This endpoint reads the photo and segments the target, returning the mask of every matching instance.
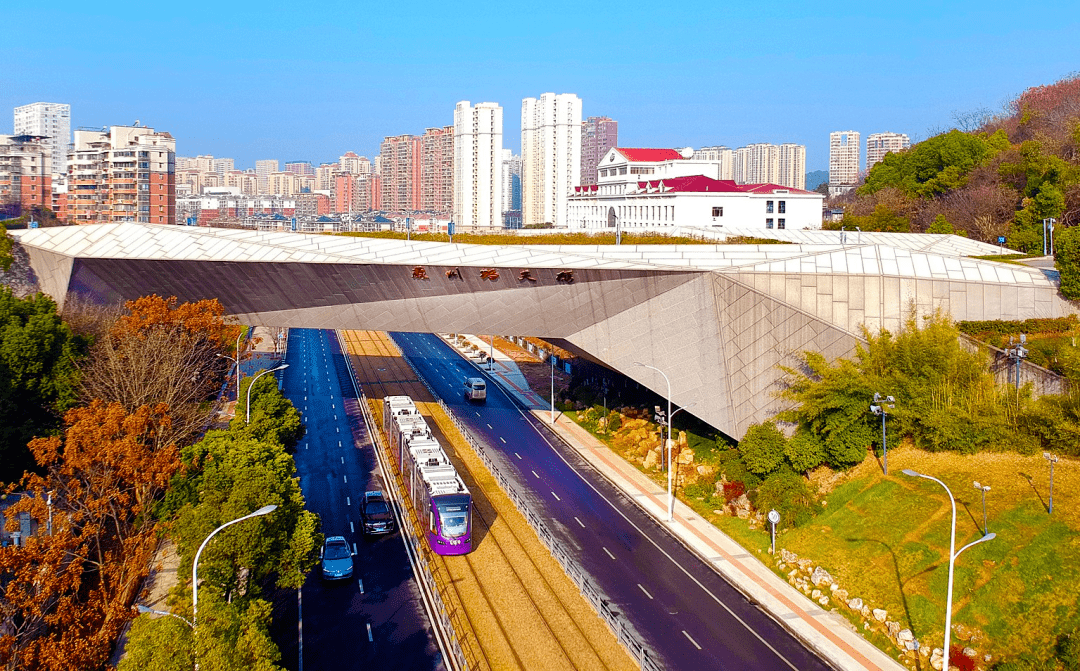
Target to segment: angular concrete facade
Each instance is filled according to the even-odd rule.
[[[188,301],[215,297],[243,323],[266,326],[514,334],[562,338],[659,393],[667,394],[663,378],[634,361],[661,367],[671,378],[675,404],[696,404],[691,412],[732,436],[741,437],[748,425],[775,414],[781,374],[777,364],[793,364],[796,353],[812,349],[832,358],[850,354],[866,328],[897,330],[913,305],[920,315],[940,308],[957,319],[1014,319],[1059,316],[1076,310],[1059,296],[1054,278],[1037,269],[956,256],[958,247],[988,254],[977,244],[947,236],[924,236],[847,246],[836,243],[836,232],[824,232],[819,243],[775,245],[599,246],[477,246],[219,229],[113,224],[43,229],[18,232],[42,289],[61,303],[70,291],[110,303],[154,293]]]

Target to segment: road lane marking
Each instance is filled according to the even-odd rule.
[[[340,433],[340,427],[336,427],[336,432],[339,433]]]
[[[347,475],[343,475],[344,481],[346,485],[347,483]]]
[[[351,498],[347,496],[346,498],[347,504],[347,506],[351,506]]]
[[[302,589],[297,589],[298,603],[298,643],[299,671],[303,671],[303,647],[302,624]]]
[[[642,592],[650,599],[654,599],[654,598],[639,582],[637,585]]]
[[[342,447],[342,441],[339,440],[339,447]]]
[[[583,528],[586,528],[584,524],[582,523],[580,519],[575,516],[574,517],[575,521]]]
[[[506,444],[507,441],[504,438],[500,437],[500,441],[504,442],[502,443],[505,444]]]
[[[367,634],[369,642],[373,642],[370,622],[366,624]]]
[[[475,412],[476,416],[479,417],[480,417],[480,413],[479,412]]]
[[[337,417],[335,413],[334,417],[334,421],[337,421]]]
[[[561,501],[561,499],[555,492],[551,492],[553,496],[557,501]]]
[[[702,650],[702,648],[684,629],[682,632],[687,639],[699,650]]]
[[[488,428],[490,429],[494,428],[489,424],[487,424]]]
[[[352,550],[354,555],[357,554],[356,544],[354,542],[352,545]]]
[[[350,521],[350,531],[351,533],[355,533],[355,530],[354,525],[352,521]]]
[[[519,460],[522,459],[521,455],[519,453],[515,452],[515,455]]]
[[[362,579],[358,579],[359,590],[361,594],[364,594],[364,589]]]
[[[602,546],[603,551],[613,560],[615,560],[615,558],[612,554],[607,548]]]
[[[535,472],[537,471],[533,470],[531,471],[536,478],[538,479],[541,477]]]

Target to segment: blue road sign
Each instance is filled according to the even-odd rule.
[[[1004,244],[1006,241],[1006,237],[1004,236],[998,236],[998,240],[999,244]]]

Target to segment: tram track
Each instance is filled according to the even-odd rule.
[[[530,669],[630,669],[637,668],[540,541],[438,404],[386,334],[377,332],[342,331],[343,342],[378,423],[381,419],[382,398],[391,395],[408,395],[412,397],[474,495],[474,552],[460,556],[429,555],[443,598],[455,613],[451,616],[468,656],[480,667]]]

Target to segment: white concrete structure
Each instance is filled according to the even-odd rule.
[[[717,230],[729,224],[754,230],[818,229],[821,225],[823,195],[770,183],[742,185],[718,178],[721,168],[720,162],[683,158],[694,154],[684,149],[682,153],[670,149],[612,148],[600,163],[598,184],[578,186],[570,196],[569,227],[581,230],[615,229],[617,223],[624,231],[648,231],[669,230],[677,226]]]
[[[582,102],[575,94],[543,93],[540,98],[525,98],[522,102],[521,126],[522,168],[522,209],[524,226],[551,223],[558,228],[568,227],[567,212],[568,196],[572,188],[580,184]]]
[[[730,180],[735,180],[735,151],[725,146],[714,146],[712,147],[703,147],[695,151],[692,158],[697,161],[705,161],[714,162],[719,164],[717,175],[717,179]]]
[[[860,133],[855,131],[835,131],[830,134],[829,181],[830,195],[836,195],[851,190],[858,182],[860,170]]]
[[[897,153],[910,147],[910,138],[905,134],[889,132],[871,134],[867,137],[866,150],[866,169],[868,170],[883,159],[886,154],[891,152]]]
[[[472,106],[469,101],[461,101],[456,105],[454,113],[454,149],[453,160],[454,188],[453,214],[456,225],[472,227],[502,228],[503,154],[502,140],[503,110],[497,103],[485,102]]]
[[[67,174],[67,155],[71,142],[70,105],[66,104],[43,102],[38,102],[14,108],[14,135],[31,135],[48,137],[47,144],[51,150],[51,173],[59,177],[62,183]],[[55,176],[53,180],[54,184],[58,181]]]

